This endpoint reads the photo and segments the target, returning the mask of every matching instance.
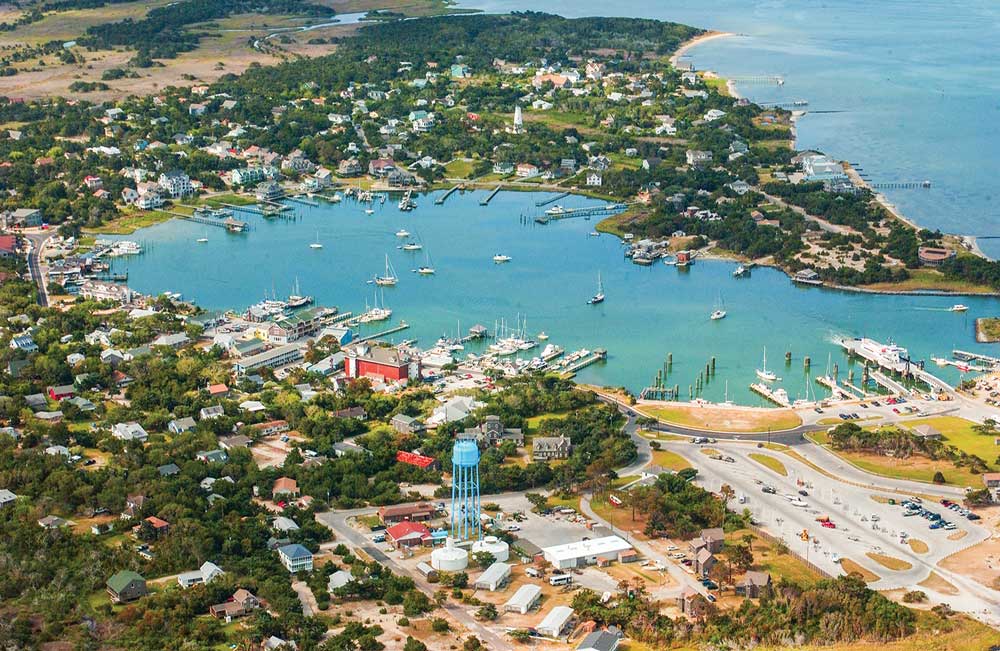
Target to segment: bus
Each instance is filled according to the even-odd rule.
[[[557,574],[550,577],[549,580],[550,585],[554,586],[567,585],[572,583],[572,576],[568,574]]]

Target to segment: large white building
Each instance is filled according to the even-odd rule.
[[[503,608],[505,612],[517,612],[523,615],[527,613],[540,599],[542,591],[540,586],[531,583],[522,585],[508,601],[504,604]]]
[[[542,549],[545,559],[557,569],[563,569],[595,564],[599,557],[616,557],[622,552],[632,550],[632,545],[620,537],[612,535],[591,540],[586,540],[559,545]]]
[[[159,185],[163,190],[167,194],[173,199],[177,199],[185,197],[193,193],[193,187],[189,176],[181,170],[171,170],[160,175],[159,180]]]
[[[567,606],[555,606],[536,627],[536,631],[540,634],[552,638],[557,638],[561,636],[562,632],[566,627],[574,613],[574,609]]]

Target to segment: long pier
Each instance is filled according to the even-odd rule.
[[[838,386],[832,377],[824,376],[816,376],[815,381],[822,386],[828,389],[832,392],[834,398],[847,399],[851,399],[856,398],[845,390]]]
[[[538,207],[542,207],[564,198],[570,195],[570,192],[564,192],[558,195],[542,200],[536,201],[535,206]]]
[[[240,205],[220,202],[220,205],[235,211],[239,211],[259,215],[264,215],[263,211],[256,205]]]
[[[201,216],[196,214],[189,215],[182,213],[171,211],[165,211],[169,214],[180,219],[191,221],[202,224],[224,228],[232,232],[245,232],[250,230],[250,225],[246,222],[241,221],[230,217],[223,220]]]
[[[314,200],[309,199],[298,195],[293,196],[286,196],[284,200],[295,202],[314,207],[318,207],[319,203]]]
[[[381,338],[407,329],[410,327],[405,321],[400,323],[400,324],[389,329],[353,340],[355,342],[363,342]]]
[[[726,77],[726,79],[737,83],[746,84],[777,85],[784,85],[784,79],[778,75],[744,75],[742,76],[736,76]]]
[[[961,361],[977,361],[986,363],[995,366],[1000,366],[1000,358],[956,349],[952,351],[952,357]]]
[[[892,392],[903,395],[909,395],[910,391],[900,383],[887,376],[879,370],[869,370],[869,377],[877,383]]]
[[[607,204],[602,206],[567,209],[563,209],[553,213],[556,209],[551,209],[541,216],[535,218],[536,223],[545,224],[553,220],[558,220],[579,217],[616,214],[625,210],[629,207],[627,203],[617,203],[615,204]]]
[[[888,189],[916,189],[921,188],[928,189],[933,184],[928,180],[917,182],[896,182],[874,183],[869,182],[868,186],[873,189],[879,190]]]
[[[480,201],[480,206],[487,206],[490,202],[503,188],[503,184],[498,184],[485,198]]]
[[[443,205],[448,198],[455,192],[458,190],[463,190],[465,186],[462,184],[457,184],[445,192],[439,197],[435,201],[435,205]]]
[[[607,349],[599,348],[594,350],[591,354],[579,360],[565,368],[562,372],[563,377],[567,378],[571,377],[581,370],[599,361],[606,360],[607,356]]]

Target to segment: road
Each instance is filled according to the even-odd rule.
[[[46,275],[43,270],[47,271],[41,263],[40,259],[45,246],[49,239],[54,236],[54,231],[25,232],[24,237],[29,241],[29,247],[26,258],[28,269],[32,279],[37,286],[38,302],[40,306],[47,307],[49,303],[45,279]]]
[[[377,513],[377,506],[346,511],[316,513],[316,520],[334,531],[340,540],[363,551],[374,560],[400,576],[408,576],[413,579],[417,587],[433,599],[436,587],[427,582],[422,575],[398,563],[372,543],[370,539],[352,527],[348,522],[350,518]],[[443,607],[452,617],[480,639],[487,649],[513,650],[513,644],[497,635],[478,621],[462,607],[452,602],[447,602]],[[513,493],[509,495],[523,495],[523,493]]]

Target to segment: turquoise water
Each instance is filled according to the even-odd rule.
[[[798,123],[799,148],[818,148],[838,158],[859,163],[874,182],[933,181],[930,190],[885,190],[886,196],[908,216],[923,226],[969,235],[1000,235],[1000,212],[996,208],[996,174],[1000,166],[1000,50],[995,43],[1000,20],[1000,4],[991,1],[913,2],[904,0],[815,2],[811,0],[717,0],[712,2],[641,0],[610,5],[594,0],[552,0],[541,7],[518,0],[465,0],[464,4],[493,12],[533,9],[568,16],[620,15],[663,19],[739,34],[732,38],[710,41],[691,50],[691,57],[682,60],[727,76],[782,75],[787,83],[782,87],[738,84],[741,93],[763,103],[808,99],[811,113]],[[1000,240],[983,240],[981,246],[991,256],[1000,258]]]
[[[893,338],[919,358],[948,355],[953,347],[989,351],[973,342],[974,317],[989,314],[996,299],[962,298],[972,308],[964,315],[946,311],[956,300],[945,297],[874,296],[794,286],[782,272],[761,268],[745,279],[732,278],[733,262],[700,260],[687,271],[659,264],[643,268],[624,260],[621,241],[609,235],[589,236],[597,220],[569,219],[542,226],[533,222],[540,194],[501,192],[487,208],[478,205],[484,191],[453,195],[442,207],[433,204],[435,194],[418,198],[418,209],[402,214],[391,199],[370,216],[354,201],[312,207],[295,204],[296,221],[244,217],[254,226],[249,234],[229,234],[220,229],[175,219],[128,235],[148,248],[142,256],[115,261],[115,270],[129,272],[129,286],[145,293],[175,291],[207,308],[242,308],[263,298],[265,292],[286,296],[298,278],[302,292],[314,295],[319,303],[357,312],[375,300],[375,286],[366,282],[383,270],[387,253],[400,279],[398,286],[384,289],[384,302],[394,310],[393,319],[363,332],[379,331],[402,319],[413,326],[395,338],[415,338],[427,348],[440,336],[480,323],[492,330],[496,321],[526,319],[528,333],[545,332],[568,351],[604,346],[609,352],[608,361],[580,372],[579,380],[639,390],[650,383],[668,353],[674,353],[669,385],[680,384],[683,397],[713,354],[717,358],[717,374],[702,395],[721,401],[728,380],[729,397],[745,404],[761,404],[748,389],[767,346],[769,363],[793,399],[817,388],[803,373],[803,355],[812,357],[814,374],[823,374],[830,355],[846,377],[846,359],[831,341],[841,335]],[[421,241],[437,275],[425,278],[411,271],[425,262],[424,253],[398,250],[401,240],[393,234],[403,227]],[[598,307],[585,304],[595,290],[600,272],[608,299]],[[707,318],[721,298],[730,316],[714,323]],[[569,197],[559,202],[571,208],[598,203],[582,197]],[[512,262],[497,266],[491,259],[496,252],[512,256]],[[794,356],[786,368],[782,355],[789,349]],[[941,376],[954,382],[959,375],[942,371]],[[308,248],[317,237],[324,249]]]

